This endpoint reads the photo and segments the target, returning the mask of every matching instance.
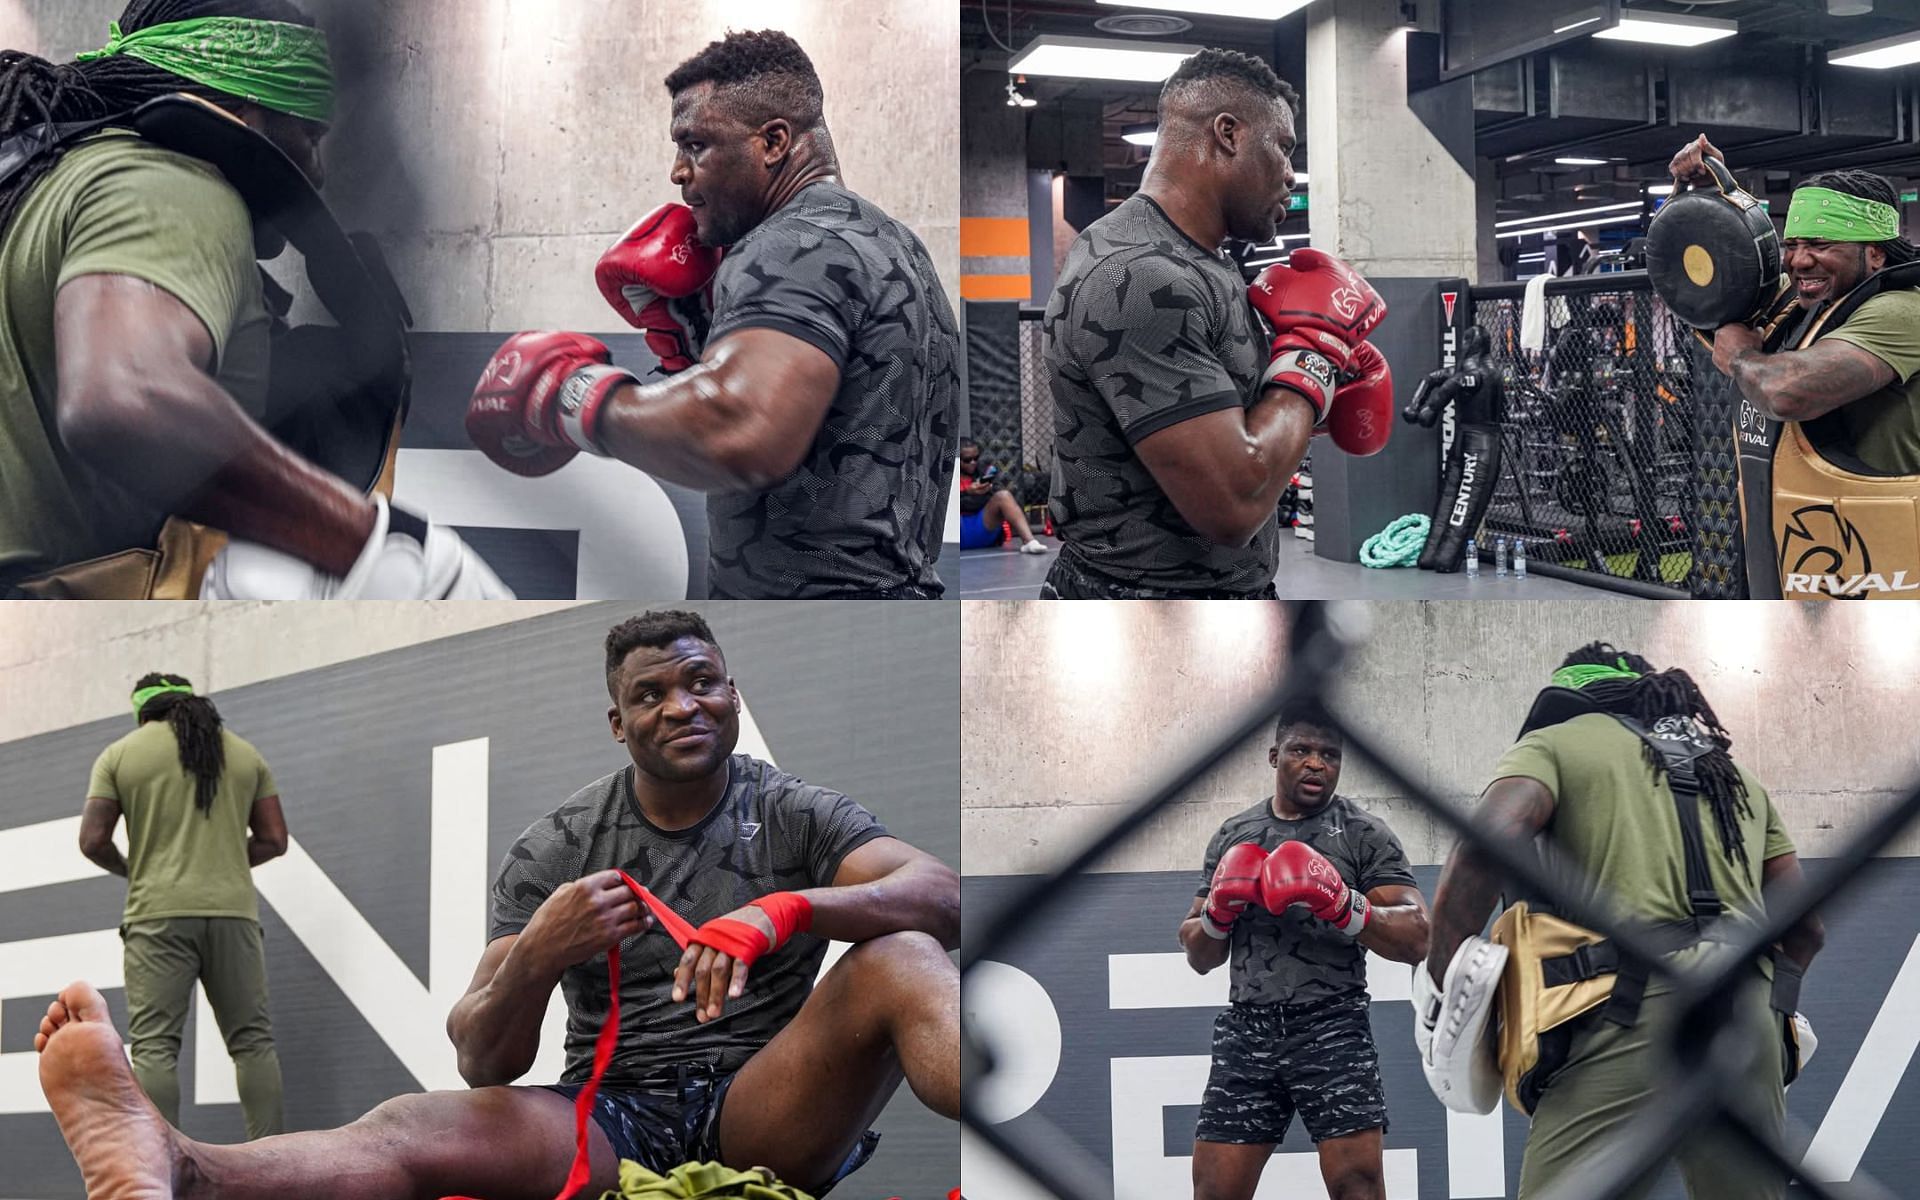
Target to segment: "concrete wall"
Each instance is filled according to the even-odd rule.
[[[329,197],[349,224],[381,232],[421,329],[479,331],[539,327],[614,328],[617,324],[592,283],[592,265],[610,242],[653,206],[679,194],[670,184],[669,104],[661,80],[674,66],[729,29],[782,28],[802,43],[823,78],[826,113],[849,185],[919,232],[953,297],[958,297],[958,6],[919,0],[686,0],[672,5],[619,0],[412,0],[370,6],[356,0],[306,0],[331,29],[348,12],[365,25],[344,27],[337,46],[343,72],[362,80],[344,99],[328,148]],[[102,44],[123,0],[10,0],[0,4],[0,44],[61,60]]]
[[[1920,775],[1920,745],[1904,731],[1920,695],[1920,628],[1901,606],[1699,605],[1598,600],[1519,603],[1411,602],[1364,604],[1373,633],[1345,669],[1334,707],[1390,750],[1408,776],[1455,804],[1471,804],[1512,739],[1532,698],[1567,651],[1598,637],[1692,672],[1734,738],[1734,754],[1765,783],[1802,855],[1821,857]],[[981,875],[1035,872],[1058,860],[1231,723],[1233,712],[1265,691],[1283,658],[1282,609],[1257,603],[1193,602],[1150,604],[968,604],[963,630],[962,836],[965,871]],[[1104,865],[1115,872],[1192,869],[1222,819],[1272,792],[1264,736],[1223,757],[1208,775]],[[1339,790],[1389,820],[1416,864],[1442,862],[1451,841],[1376,772],[1350,756]],[[1920,831],[1910,830],[1883,853],[1920,855]]]
[[[156,669],[186,675],[201,692],[221,691],[571,607],[572,602],[351,602],[327,603],[179,602],[16,603],[0,606],[0,744],[105,717],[127,715],[132,681]]]

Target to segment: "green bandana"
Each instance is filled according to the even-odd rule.
[[[332,120],[333,82],[325,34],[316,28],[290,23],[238,17],[203,17],[159,24],[124,35],[116,21],[110,26],[110,38],[104,49],[78,54],[76,62],[123,54],[224,93],[290,115],[322,123]]]
[[[1894,207],[1881,202],[1820,187],[1801,187],[1792,193],[1783,236],[1789,239],[1802,238],[1833,242],[1866,243],[1889,241],[1900,237],[1900,219]]]
[[[1564,667],[1553,673],[1550,681],[1553,686],[1569,688],[1578,690],[1598,681],[1614,679],[1639,679],[1640,674],[1627,668],[1623,659],[1619,659],[1617,667],[1600,664],[1581,664]]]
[[[162,684],[136,690],[131,697],[134,712],[137,716],[148,702],[156,696],[169,693],[180,693],[191,696],[195,693],[190,686]]]

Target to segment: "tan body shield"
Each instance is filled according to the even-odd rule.
[[[1547,986],[1542,968],[1545,960],[1565,958],[1601,941],[1601,935],[1554,916],[1532,912],[1525,901],[1516,901],[1496,920],[1490,939],[1509,949],[1509,958],[1499,986],[1498,1058],[1509,1102],[1521,1113],[1530,1115],[1547,1082],[1562,1064],[1571,1038],[1570,1021],[1604,1004],[1611,997],[1616,974],[1611,972],[1557,986]]]

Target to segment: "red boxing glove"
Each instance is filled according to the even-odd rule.
[[[1349,367],[1354,348],[1385,318],[1385,303],[1365,280],[1339,260],[1306,246],[1293,252],[1287,264],[1273,264],[1260,273],[1248,290],[1249,302],[1264,317],[1275,334],[1271,349],[1272,361],[1261,383],[1288,387],[1313,403],[1318,421],[1324,421],[1332,407],[1333,375]]]
[[[1305,843],[1289,840],[1283,843],[1268,856],[1262,872],[1261,897],[1264,907],[1277,915],[1293,904],[1304,904],[1316,918],[1330,923],[1349,937],[1357,937],[1370,919],[1370,907],[1363,894],[1351,889],[1326,857]]]
[[[1222,939],[1228,937],[1233,923],[1249,905],[1260,901],[1262,869],[1269,856],[1257,843],[1238,843],[1225,851],[1216,866],[1203,915],[1203,929],[1211,938]]]
[[[596,433],[599,414],[608,395],[622,384],[639,381],[631,372],[613,365],[606,345],[586,335],[563,332],[523,332],[511,336],[492,357],[471,397],[464,424],[472,442],[495,463],[517,474],[536,477],[560,469],[581,450],[604,455]]]
[[[1356,345],[1349,364],[1334,392],[1332,406],[1325,418],[1324,428],[1336,446],[1350,455],[1368,457],[1386,446],[1392,428],[1393,388],[1390,366],[1382,354],[1368,341]]]
[[[690,208],[670,202],[648,214],[602,255],[595,269],[595,280],[604,298],[625,321],[645,332],[647,343],[668,373],[685,369],[698,359],[705,324],[696,293],[707,287],[719,266],[720,251],[700,244]]]
[[[749,966],[760,957],[784,944],[792,935],[810,929],[812,913],[811,904],[804,896],[794,892],[776,892],[750,902],[750,906],[759,908],[768,915],[776,931],[771,942],[760,930],[745,922],[726,917],[714,918],[692,932],[689,942],[713,947],[737,961]]]

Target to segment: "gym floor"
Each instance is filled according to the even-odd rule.
[[[1610,593],[1591,587],[1532,574],[1524,580],[1496,578],[1491,565],[1483,563],[1479,578],[1471,580],[1461,573],[1441,574],[1411,569],[1372,569],[1315,557],[1310,543],[1294,538],[1291,546],[1283,544],[1276,582],[1282,599],[1467,599],[1508,600],[1606,598]],[[1019,554],[1011,545],[961,552],[957,552],[957,573],[944,554],[941,565],[950,586],[949,598],[988,600],[1035,599],[1055,556]],[[1057,553],[1059,540],[1043,536],[1039,539]]]

